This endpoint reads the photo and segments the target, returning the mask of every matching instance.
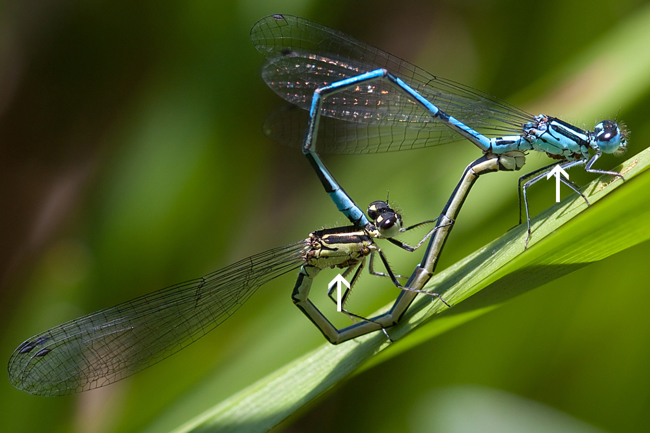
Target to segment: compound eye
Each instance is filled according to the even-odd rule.
[[[379,229],[383,231],[388,230],[389,230],[397,224],[397,217],[394,213],[388,217],[386,219],[384,215],[379,216],[376,222]]]
[[[387,202],[383,201],[374,201],[368,206],[367,212],[368,216],[371,220],[376,221],[379,217],[381,215],[387,211],[392,211]]]
[[[625,134],[621,132],[621,130],[615,121],[606,120],[596,125],[594,132],[595,144],[603,153],[610,154],[616,154],[624,152],[626,148],[626,143]]]
[[[376,226],[381,235],[387,238],[391,238],[397,236],[400,232],[402,225],[401,216],[390,209],[382,213],[375,221]]]
[[[609,120],[605,120],[598,125],[595,130],[596,135],[596,139],[600,142],[608,142],[619,134],[619,129],[615,122]]]

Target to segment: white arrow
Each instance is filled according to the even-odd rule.
[[[568,181],[569,175],[560,165],[556,165],[547,175],[547,180],[554,176],[556,177],[556,202],[560,202],[560,187],[561,177],[559,176],[564,176]]]
[[[341,285],[344,284],[349,290],[350,285],[346,279],[340,274],[339,274],[329,283],[328,288],[330,292],[335,284],[337,287],[337,311],[340,312],[342,311],[342,300]]]

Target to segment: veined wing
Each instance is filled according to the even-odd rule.
[[[438,123],[432,124],[428,127],[405,127],[348,122],[328,117],[321,117],[317,142],[318,153],[353,154],[380,153],[410,149],[417,149],[456,140],[459,136],[449,128],[444,126],[440,127]],[[301,109],[295,105],[288,105],[277,110],[266,119],[263,129],[265,135],[287,146],[301,149],[307,130],[309,118],[307,111]]]
[[[49,396],[62,395],[89,390],[107,385],[127,377],[156,363],[184,348],[212,330],[228,318],[263,284],[300,266],[303,262],[301,254],[306,246],[305,240],[294,244],[270,250],[247,258],[200,278],[181,283],[70,321],[34,336],[20,345],[11,356],[8,366],[10,381],[16,387],[33,394]]]
[[[251,38],[255,46],[269,60],[263,71],[263,79],[275,92],[288,101],[309,110],[314,89],[331,83],[380,68],[384,68],[399,77],[443,111],[487,136],[497,136],[522,133],[522,125],[534,121],[533,116],[487,94],[455,82],[434,76],[412,64],[353,38],[343,33],[304,19],[287,15],[272,15],[259,20],[251,29]],[[396,150],[411,148],[410,141],[402,138],[405,134],[426,137],[426,146],[450,142],[460,138],[444,125],[436,121],[410,98],[387,82],[373,81],[327,97],[323,103],[322,115],[363,125],[380,126],[368,134],[382,136],[384,144],[390,141],[392,145],[375,148],[365,147],[362,152]],[[334,124],[333,128],[343,128],[346,132],[336,136],[352,136],[349,132],[354,126]]]

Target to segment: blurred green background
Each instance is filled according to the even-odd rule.
[[[590,128],[599,120],[619,116],[632,132],[628,156],[647,148],[650,72],[650,4],[627,0],[521,2],[516,0],[412,2],[278,1],[249,0],[209,2],[6,2],[0,8],[0,359],[7,360],[15,347],[31,335],[78,316],[208,272],[255,253],[299,240],[312,230],[345,224],[300,153],[268,141],[261,132],[263,120],[282,103],[258,77],[263,60],[249,42],[249,28],[262,16],[279,12],[302,16],[343,31],[415,63],[433,73],[485,90],[535,114],[544,112]],[[588,431],[637,432],[650,430],[650,337],[649,246],[646,242],[514,299],[505,306],[352,377],[278,427],[277,431],[486,432],[491,424],[520,422],[511,431]],[[46,398],[31,396],[0,380],[0,418],[3,432],[166,432],[323,342],[323,338],[289,301],[295,275],[287,275],[265,286],[230,320],[194,345],[138,375],[106,388],[70,397]],[[435,148],[389,155],[325,157],[332,171],[359,205],[391,195],[408,224],[437,216],[466,164],[481,154],[467,142]],[[505,232],[517,222],[516,174],[499,174],[480,181],[467,202],[438,267],[442,269]],[[368,313],[396,297],[396,290],[365,275],[354,293],[355,311]],[[535,187],[531,206],[535,214],[554,203],[554,182]],[[417,258],[384,247],[398,273],[409,274]],[[533,154],[528,167],[542,166],[547,160]],[[607,156],[598,168],[612,168],[619,162]],[[574,170],[571,178],[581,184],[591,178]],[[329,278],[322,276],[320,300]]]

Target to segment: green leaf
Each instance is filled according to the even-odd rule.
[[[641,199],[650,188],[650,175],[644,172],[650,163],[650,148],[616,168],[626,177],[626,182],[606,175],[592,182],[583,191],[592,205],[588,208],[582,199],[573,195],[544,212],[534,220],[532,242],[528,249],[523,248],[526,232],[525,226],[521,225],[434,277],[426,287],[441,294],[455,306],[450,309],[429,297],[420,297],[397,326],[390,328],[390,335],[398,343],[389,343],[380,331],[337,346],[325,344],[273,373],[179,428],[175,432],[204,431],[243,431],[248,432],[267,431],[374,357],[374,364],[494,309],[513,297],[637,244],[650,238],[650,231],[645,223],[650,216],[650,201]],[[390,347],[385,356],[373,357]],[[403,341],[398,341],[416,329],[420,328]],[[621,230],[620,221],[625,221],[625,230]]]

